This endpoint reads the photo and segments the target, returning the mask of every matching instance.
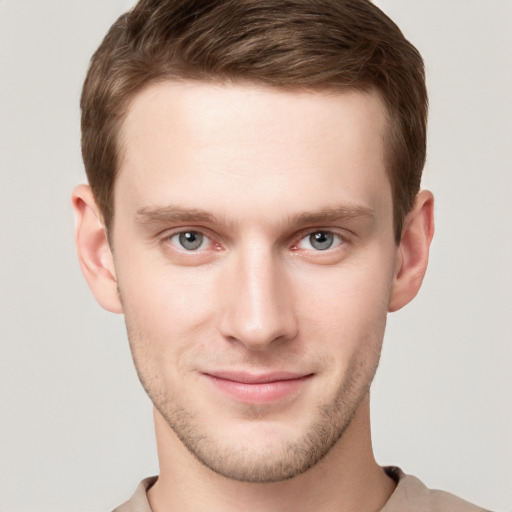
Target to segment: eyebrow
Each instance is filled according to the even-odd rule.
[[[148,207],[143,207],[138,209],[136,213],[136,219],[140,224],[187,222],[191,223],[193,222],[220,223],[220,219],[212,213],[205,210],[194,208],[186,208],[175,205],[166,205],[168,206]]]
[[[176,205],[165,205],[167,206],[143,207],[138,209],[136,213],[136,221],[142,224],[181,223],[194,223],[225,224],[224,219],[215,215],[208,211],[196,208],[187,208]],[[327,207],[317,211],[307,212],[302,212],[288,217],[288,225],[297,228],[308,225],[317,224],[326,224],[342,220],[349,220],[362,217],[374,217],[374,211],[370,208],[364,205],[341,205],[337,206]]]
[[[364,217],[374,217],[374,211],[370,208],[364,205],[342,205],[340,206],[327,207],[318,211],[300,213],[291,217],[289,220],[290,224],[295,227],[299,227],[312,224],[326,224],[342,220],[349,220]]]

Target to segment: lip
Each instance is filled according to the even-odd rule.
[[[302,374],[290,372],[276,372],[255,374],[243,372],[214,372],[203,374],[215,388],[234,400],[244,403],[263,404],[275,402],[296,394],[302,389],[314,374]]]

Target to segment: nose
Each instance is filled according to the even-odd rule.
[[[297,334],[297,320],[294,309],[293,293],[288,277],[278,256],[272,254],[272,250],[249,248],[233,256],[225,269],[220,287],[222,291],[222,316],[220,324],[221,333],[225,338],[242,344],[249,350],[264,350],[276,342],[293,339]]]

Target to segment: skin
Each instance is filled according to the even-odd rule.
[[[386,113],[378,94],[353,91],[331,94],[236,84],[168,82],[148,87],[134,98],[121,129],[121,164],[114,195],[115,215],[109,247],[101,215],[87,186],[77,187],[72,198],[78,220],[76,239],[82,270],[101,306],[125,315],[130,344],[138,375],[155,406],[155,424],[161,473],[148,495],[153,510],[295,510],[380,510],[395,487],[374,460],[370,438],[369,388],[377,368],[388,311],[398,310],[416,295],[425,272],[433,229],[433,197],[425,190],[418,195],[414,209],[405,220],[401,244],[394,242],[391,189],[385,166]],[[228,371],[251,378],[285,371],[294,376],[293,390],[282,395],[233,396],[218,386]]]

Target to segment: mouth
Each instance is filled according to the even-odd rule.
[[[255,374],[243,372],[211,372],[213,373],[202,373],[214,387],[219,391],[230,398],[242,403],[253,404],[263,404],[275,402],[291,397],[299,393],[307,384],[314,374],[305,374],[289,372],[276,372]]]

